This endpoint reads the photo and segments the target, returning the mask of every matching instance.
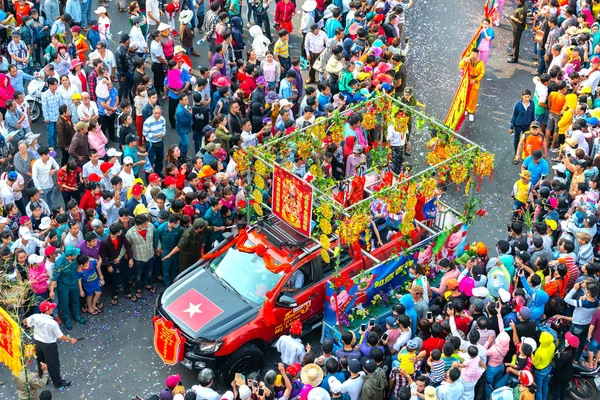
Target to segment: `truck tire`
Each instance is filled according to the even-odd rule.
[[[262,370],[265,365],[265,356],[258,346],[252,343],[246,343],[232,354],[226,357],[219,369],[219,375],[223,383],[228,384],[234,379],[235,373],[240,373],[247,375],[252,372],[257,372]]]

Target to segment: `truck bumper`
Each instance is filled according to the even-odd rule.
[[[217,359],[216,357],[204,356],[199,355],[189,351],[185,353],[183,361],[180,363],[189,370],[201,370],[205,368],[216,369]]]

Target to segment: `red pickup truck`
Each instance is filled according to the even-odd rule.
[[[201,260],[179,275],[174,283],[157,299],[155,314],[173,322],[187,340],[181,362],[188,369],[199,370],[207,367],[215,370],[228,383],[236,372],[247,373],[261,370],[265,363],[264,349],[288,331],[292,322],[299,319],[303,322],[305,334],[321,326],[324,307],[326,282],[334,272],[334,262],[324,263],[320,255],[321,245],[312,240],[300,235],[283,222],[270,215],[248,230],[247,246],[263,244],[277,264],[288,263],[292,266],[291,270],[277,274],[271,272],[266,268],[262,258],[255,254],[241,252],[233,245],[217,257]],[[379,260],[385,260],[396,250],[397,242],[391,242],[369,253],[364,251],[351,257],[347,250],[340,253],[340,267],[354,276],[364,269],[370,268]],[[272,310],[275,324],[265,324],[264,307],[266,293],[277,287],[279,291],[275,295],[276,302]],[[230,237],[221,243],[214,251],[225,248],[236,238]],[[301,287],[291,291],[285,288],[295,285],[280,284],[289,282],[302,283]]]

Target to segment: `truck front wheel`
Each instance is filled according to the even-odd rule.
[[[220,372],[220,376],[223,383],[228,384],[234,379],[236,373],[247,375],[252,372],[262,371],[265,365],[265,356],[258,346],[252,343],[246,343],[232,354],[224,358]]]

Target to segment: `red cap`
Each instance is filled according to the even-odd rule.
[[[93,173],[88,176],[88,182],[95,182],[97,183],[101,181],[103,179],[95,173]]]
[[[74,26],[69,30],[74,33],[79,33],[81,32],[81,28],[78,26]]]
[[[290,333],[293,335],[297,336],[301,335],[302,331],[302,322],[299,320],[297,320],[293,322],[290,327]]]
[[[56,253],[57,250],[56,247],[49,245],[51,246],[46,247],[44,251],[45,256],[49,256]]]
[[[23,225],[31,220],[30,219],[28,216],[22,216],[19,220],[19,225]]]
[[[161,180],[160,176],[156,173],[149,174],[148,181],[153,183],[155,182],[159,182]]]
[[[100,169],[102,173],[104,173],[111,169],[114,165],[114,163],[104,162],[100,165]]]
[[[132,187],[132,192],[131,190],[132,195],[141,195],[143,192],[143,187],[139,184],[137,184]]]
[[[58,306],[54,303],[52,303],[48,301],[43,301],[40,305],[39,307],[41,312],[44,313],[49,310],[52,309],[54,309]]]
[[[181,378],[179,374],[174,374],[176,375],[172,375],[166,378],[166,382],[165,382],[167,387],[172,390],[174,388],[181,382]]]
[[[165,185],[169,186],[170,185],[176,185],[176,181],[174,177],[170,176],[167,176],[164,180]]]
[[[600,58],[598,57],[594,57],[591,59],[591,63],[598,64],[596,63],[600,63]]]
[[[302,370],[302,366],[298,363],[294,363],[294,364],[288,366],[286,370],[287,373],[294,377]]]

